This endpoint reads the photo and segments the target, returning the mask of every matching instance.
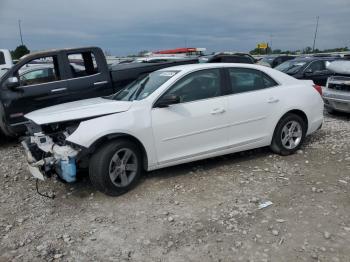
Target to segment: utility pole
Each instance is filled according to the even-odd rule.
[[[317,35],[318,27],[319,20],[319,16],[316,17],[317,20],[315,32],[313,44],[312,52],[314,53],[315,48],[315,44]]]
[[[19,31],[21,42],[22,47],[24,45],[23,42],[22,34],[21,25],[21,21],[19,18],[18,23],[19,27]]]
[[[272,54],[272,40],[273,36],[274,35],[270,34],[270,43],[269,46]]]

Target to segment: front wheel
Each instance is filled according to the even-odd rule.
[[[133,142],[126,140],[115,140],[106,144],[94,153],[90,161],[89,172],[90,179],[93,185],[100,191],[108,195],[117,196],[125,193],[132,189],[136,185],[141,173],[142,167],[141,154],[139,149]]]
[[[288,114],[282,118],[277,125],[275,130],[270,148],[274,152],[281,155],[288,155],[293,153],[297,151],[300,147],[305,137],[307,129],[306,124],[303,119],[299,116],[294,114]]]

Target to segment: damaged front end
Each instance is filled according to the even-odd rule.
[[[29,171],[36,179],[45,180],[45,177],[50,177],[54,174],[56,174],[62,179],[67,182],[73,182],[76,180],[77,166],[77,157],[81,150],[79,147],[68,143],[66,140],[76,129],[80,123],[60,123],[43,126],[39,126],[32,122],[27,125],[27,128],[29,136],[25,137],[22,142],[22,145],[25,151],[27,159]]]

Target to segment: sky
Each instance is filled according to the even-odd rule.
[[[96,1],[81,0],[0,0],[0,48],[13,49],[20,44],[18,25],[18,20],[21,20],[24,44],[31,50],[41,50],[55,48],[87,46],[98,46],[114,55],[122,55],[135,54],[142,50],[153,51],[181,47],[206,47],[208,52],[219,51],[241,51],[246,52],[255,48],[258,42],[272,42],[272,49],[295,50],[302,49],[308,46],[312,46],[316,23],[316,16],[320,16],[316,48],[321,49],[350,46],[350,0],[247,0],[243,1],[227,0],[103,0]]]

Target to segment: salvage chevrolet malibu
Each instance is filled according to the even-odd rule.
[[[323,103],[319,89],[315,88],[311,80],[297,80],[281,72],[263,66],[243,64],[195,64],[166,68],[149,74],[139,79],[114,95],[107,97],[89,99],[58,105],[35,111],[26,115],[28,135],[22,142],[27,155],[29,169],[33,176],[42,180],[54,174],[69,182],[75,181],[77,169],[87,169],[93,185],[100,191],[109,195],[120,195],[134,187],[143,170],[148,171],[192,161],[269,145],[273,152],[283,155],[288,155],[298,150],[306,136],[319,129],[323,121]]]

